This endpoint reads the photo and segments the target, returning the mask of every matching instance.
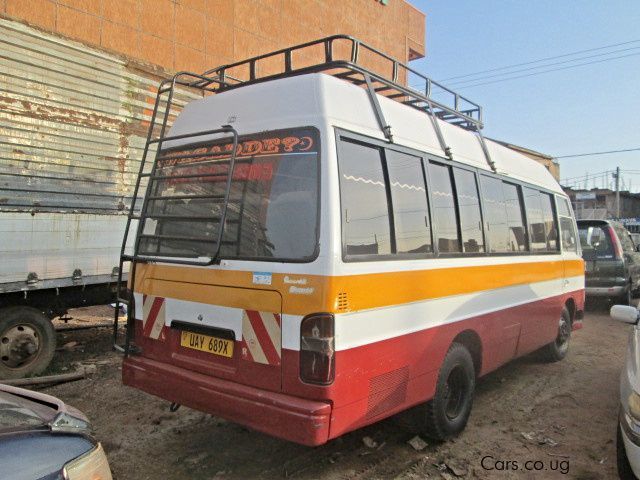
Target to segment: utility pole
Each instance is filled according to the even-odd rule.
[[[616,167],[616,172],[614,175],[615,180],[616,202],[616,218],[619,219],[620,217],[620,167]]]

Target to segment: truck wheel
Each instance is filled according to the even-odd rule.
[[[439,372],[435,394],[432,400],[426,403],[426,411],[425,434],[434,440],[443,441],[460,433],[466,426],[472,407],[475,385],[475,370],[472,358],[466,347],[458,343],[453,343],[445,357]]]
[[[633,289],[631,280],[630,280],[626,290],[621,296],[618,300],[619,304],[633,306],[632,300],[633,298]]]
[[[559,320],[558,331],[556,338],[554,341],[544,346],[540,351],[543,360],[549,362],[556,362],[565,358],[568,352],[572,327],[570,314],[566,306],[564,306]]]
[[[11,307],[0,310],[0,379],[14,379],[40,373],[46,369],[54,356],[56,343],[56,335],[51,321],[38,310],[32,307],[20,306],[18,307]]]

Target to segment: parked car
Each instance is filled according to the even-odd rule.
[[[629,233],[620,222],[608,220],[578,220],[577,222],[582,249],[582,255],[585,262],[585,292],[588,297],[603,297],[628,305],[640,286],[640,254]]]
[[[617,460],[619,476],[622,480],[632,480],[640,477],[640,329],[638,325],[640,313],[634,306],[613,305],[610,313],[612,318],[627,323],[634,324],[629,340],[626,355],[625,366],[622,370],[620,380],[620,400],[619,419],[617,433]]]
[[[107,459],[101,445],[91,436],[89,422],[81,412],[54,397],[20,388],[0,384],[0,480],[112,480],[111,474]]]

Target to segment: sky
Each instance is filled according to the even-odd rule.
[[[426,14],[426,58],[411,62],[412,66],[484,107],[484,135],[555,156],[636,148],[640,148],[640,0],[409,0]],[[640,151],[560,159],[560,177],[568,184],[578,181],[584,188],[584,175],[601,175],[587,184],[589,188],[611,182],[610,170],[620,167],[623,187],[640,193]],[[505,76],[506,70],[485,73],[474,77],[450,78],[624,42],[630,42],[623,45],[511,68],[520,72]],[[623,58],[483,85],[471,85],[583,63],[603,60],[619,56]],[[599,56],[579,61],[540,68],[540,66],[594,55]],[[498,75],[472,82],[473,78]]]

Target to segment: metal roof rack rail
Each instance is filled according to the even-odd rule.
[[[206,71],[201,75],[211,80],[196,79],[188,86],[196,88],[203,88],[216,93],[276,79],[311,73],[327,73],[359,86],[366,87],[380,127],[388,141],[393,141],[391,126],[386,122],[375,92],[426,113],[430,117],[441,147],[445,155],[451,159],[452,153],[446,142],[436,118],[477,133],[486,161],[492,170],[496,170],[481,132],[483,126],[481,106],[462,95],[429,78],[420,72],[373,47],[351,36],[345,35],[333,35],[225,65]],[[425,86],[423,90],[401,85],[400,80],[407,80],[411,77]],[[445,97],[445,101],[433,99],[434,88]],[[308,58],[319,58],[318,62],[309,63]],[[379,67],[374,70],[370,66],[373,62]],[[261,68],[269,73],[260,75]],[[381,71],[380,65],[384,65],[386,72]]]

